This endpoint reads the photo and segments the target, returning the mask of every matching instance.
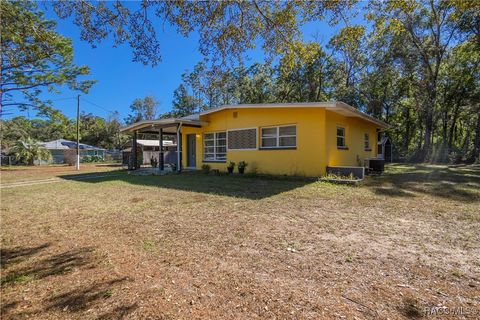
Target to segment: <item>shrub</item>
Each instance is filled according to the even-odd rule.
[[[244,161],[240,161],[238,164],[238,168],[241,169],[245,169],[248,165],[249,164]]]
[[[77,158],[76,154],[76,150],[70,149],[72,150],[65,150],[64,153],[64,162],[70,166],[74,166],[76,164]]]
[[[203,164],[201,168],[202,168],[202,171],[207,174],[210,172],[211,168],[211,166],[207,164]]]
[[[42,147],[39,143],[31,138],[27,138],[27,139],[23,141],[21,140],[17,141],[13,147],[12,146],[12,151],[17,161],[29,165],[33,165],[36,160],[45,161],[49,161],[52,157],[50,152]]]
[[[152,156],[150,160],[150,163],[153,168],[156,168],[158,165],[158,160]]]
[[[240,161],[238,164],[238,167],[237,165],[239,173],[242,174],[245,172],[245,168],[249,165],[244,161]]]
[[[90,163],[103,162],[104,160],[101,156],[95,155],[86,155],[82,157],[81,160],[82,163]]]

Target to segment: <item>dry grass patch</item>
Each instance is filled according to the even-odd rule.
[[[230,318],[234,319],[279,318],[283,319],[382,318],[398,319],[422,316],[426,307],[438,306],[480,308],[479,239],[480,169],[476,167],[456,168],[400,165],[389,167],[387,174],[369,179],[362,187],[351,187],[311,181],[189,174],[160,176],[136,176],[124,175],[2,190],[2,312],[5,319],[35,318],[40,319],[119,319]]]
[[[76,171],[75,166],[61,165],[31,166],[4,166],[0,168],[0,179],[2,184],[6,184],[30,181],[35,181],[63,176],[72,176],[80,174],[93,173],[98,173],[114,171],[122,169],[122,166],[118,164],[101,164],[103,163],[96,164],[89,163],[85,164],[81,164],[80,171]]]

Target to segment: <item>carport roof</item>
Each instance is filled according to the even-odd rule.
[[[152,120],[144,120],[130,125],[121,129],[121,132],[132,132],[136,131],[145,132],[153,132],[158,133],[158,129],[164,129],[164,133],[170,133],[174,134],[178,125],[187,126],[200,127],[206,123],[199,120],[198,114],[185,117],[177,118],[171,118]]]

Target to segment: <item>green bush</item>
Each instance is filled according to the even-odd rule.
[[[81,160],[82,163],[91,163],[102,162],[104,161],[103,157],[96,155],[86,155],[82,157]]]
[[[207,164],[203,164],[201,168],[202,168],[202,171],[207,174],[210,172],[211,168],[211,166]]]
[[[153,168],[156,168],[158,165],[158,160],[152,156],[150,160],[150,163]]]

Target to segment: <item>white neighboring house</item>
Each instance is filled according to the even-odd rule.
[[[159,147],[160,143],[159,140],[153,140],[137,139],[137,146],[142,149],[143,159],[143,164],[149,164],[152,157],[158,161],[159,161]],[[163,140],[164,154],[164,163],[167,164],[172,163],[176,163],[176,150],[177,144],[171,140]],[[128,165],[129,158],[131,154],[132,146],[132,141],[130,141],[123,146],[126,147],[122,150],[123,156],[123,163]]]
[[[56,164],[67,163],[66,158],[73,153],[76,154],[77,142],[64,139],[53,140],[53,141],[39,143],[45,149],[49,150],[52,155],[52,163]],[[101,148],[85,144],[79,143],[80,154],[80,158],[83,158],[85,156],[99,156],[105,159],[106,149]]]

